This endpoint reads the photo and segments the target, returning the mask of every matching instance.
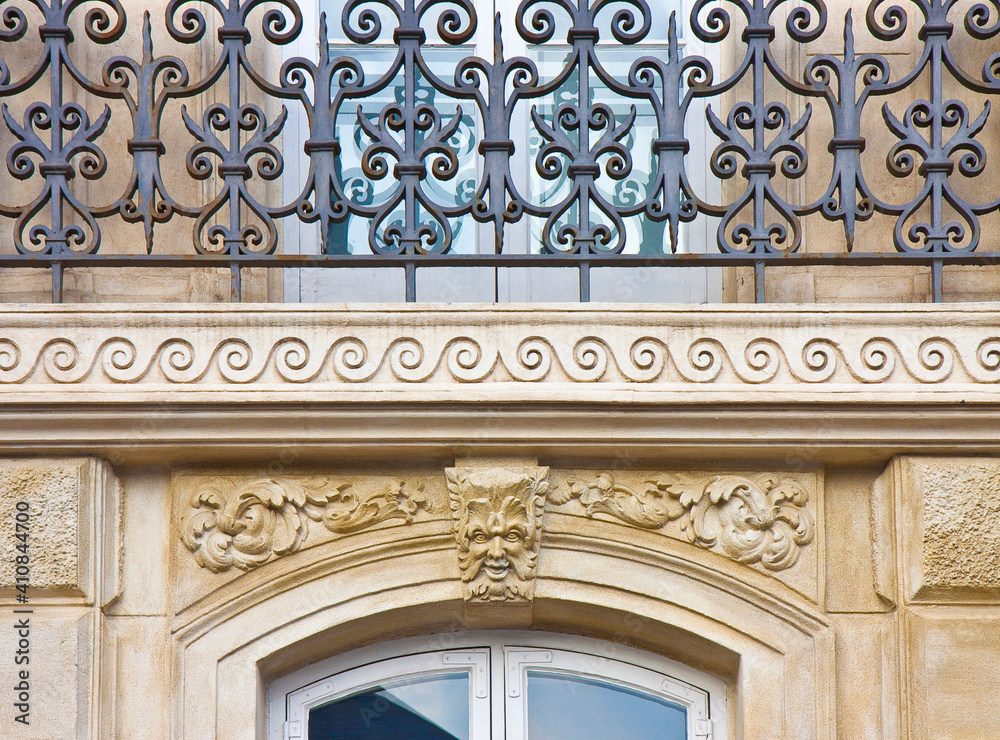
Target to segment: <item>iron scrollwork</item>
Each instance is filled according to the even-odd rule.
[[[129,20],[120,0],[93,3],[35,0],[30,12],[8,5],[0,23],[0,112],[12,141],[5,164],[28,201],[0,204],[0,214],[13,220],[12,245],[18,255],[58,260],[122,251],[102,240],[102,222],[113,217],[142,225],[147,256],[157,256],[156,226],[178,218],[190,220],[193,251],[186,265],[212,255],[240,264],[281,253],[281,219],[320,224],[314,265],[360,254],[412,261],[466,252],[477,223],[492,226],[496,265],[510,255],[510,225],[526,222],[539,257],[578,257],[582,264],[637,252],[667,263],[679,249],[681,226],[698,218],[717,219],[716,256],[757,260],[803,253],[803,218],[814,216],[843,225],[845,253],[855,251],[857,225],[881,215],[891,219],[895,252],[939,261],[981,249],[981,216],[1000,210],[994,189],[971,201],[959,182],[985,172],[991,96],[1000,94],[1000,52],[989,53],[977,75],[968,72],[956,50],[956,0],[872,0],[864,16],[868,35],[889,45],[919,17],[917,61],[906,71],[880,53],[857,53],[854,17],[846,13],[840,54],[815,54],[800,72],[790,73],[786,49],[833,33],[824,0],[789,7],[785,0],[695,0],[688,18],[687,37],[700,45],[698,53],[681,50],[677,16],[641,0],[522,0],[507,30],[498,16],[482,24],[473,0],[346,0],[333,42],[325,14],[318,27],[319,56],[312,60],[280,51],[304,35],[303,14],[293,0],[169,0],[163,30],[143,17],[140,58],[111,54],[93,76],[77,60],[122,39]],[[130,115],[129,176],[122,192],[100,204],[76,179],[99,181],[108,169],[107,130],[120,109]],[[889,176],[914,179],[913,197],[900,203],[871,185],[879,179],[862,152],[879,135],[895,139],[884,161]],[[791,188],[825,152],[804,142],[821,111],[830,128],[828,182],[820,188]],[[1000,36],[1000,1],[990,0],[965,11],[960,28],[973,44]],[[165,125],[187,133],[186,174],[200,189],[165,178]],[[711,169],[724,197],[713,199],[692,184],[692,168]],[[691,149],[690,131],[694,124],[711,131],[717,144],[703,156]],[[864,109],[879,98],[883,130],[873,133]],[[157,57],[152,39],[161,29],[178,52]],[[288,152],[294,126],[306,131],[301,153]],[[284,55],[283,63],[249,51],[263,45]],[[13,56],[39,48],[37,61],[12,65]],[[83,39],[71,30],[84,5]],[[474,55],[472,44],[493,49],[492,59]],[[960,101],[946,95],[954,86],[969,94]],[[508,57],[504,48],[514,40],[522,53]],[[723,66],[719,49],[736,58]]]

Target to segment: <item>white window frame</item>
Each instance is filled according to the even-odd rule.
[[[687,715],[687,740],[723,740],[728,737],[727,685],[721,680],[664,657],[615,644],[578,636],[532,632],[498,631],[442,634],[385,643],[323,660],[272,682],[268,690],[268,740],[308,740],[308,712],[314,707],[399,679],[467,672],[470,677],[470,727],[472,740],[526,740],[526,697],[521,689],[530,670],[594,678],[683,706]]]
[[[487,649],[439,651],[398,657],[371,663],[315,681],[287,694],[286,713],[282,729],[282,740],[304,740],[307,736],[308,719],[310,710],[328,702],[379,686],[390,685],[393,679],[406,678],[410,679],[461,674],[469,675],[470,693],[470,726],[473,737],[488,736],[490,730],[489,665],[491,652]]]
[[[594,677],[645,695],[653,696],[683,707],[686,711],[688,740],[710,740],[712,733],[708,691],[662,673],[632,663],[568,650],[543,650],[521,647],[504,647],[506,738],[511,739],[511,730],[515,729],[514,738],[527,738],[527,702],[522,693],[530,671],[557,675]]]

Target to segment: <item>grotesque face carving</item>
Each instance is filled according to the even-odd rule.
[[[461,469],[447,469],[448,481],[456,524],[459,563],[467,600],[488,601],[529,600],[533,595],[533,582],[537,560],[542,510],[547,483],[543,480],[548,470],[544,468],[531,468],[524,472],[515,472],[504,469],[465,470]]]
[[[460,561],[467,580],[474,580],[482,569],[488,578],[495,583],[505,581],[512,567],[517,578],[522,581],[528,580],[535,565],[535,557],[531,550],[534,532],[533,524],[523,503],[509,495],[500,504],[499,510],[495,510],[493,504],[484,498],[469,501],[465,537],[468,542],[460,553]]]

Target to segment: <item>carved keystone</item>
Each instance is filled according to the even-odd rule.
[[[529,467],[514,469],[502,467],[483,468],[449,468],[445,469],[458,549],[458,557],[466,602],[529,602],[533,599],[536,568],[542,530],[542,522],[549,469],[545,467]]]

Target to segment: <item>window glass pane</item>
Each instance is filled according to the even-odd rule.
[[[650,695],[605,682],[582,677],[554,674],[550,672],[528,671],[527,694],[528,740],[661,740],[686,740],[686,709]]]
[[[442,675],[388,683],[360,692],[316,708],[309,712],[309,740],[470,740],[470,697],[469,674]]]

